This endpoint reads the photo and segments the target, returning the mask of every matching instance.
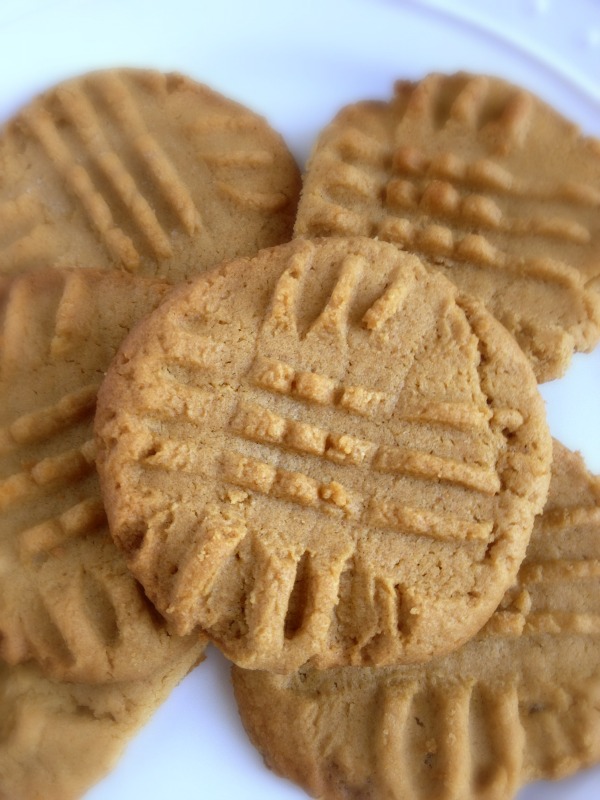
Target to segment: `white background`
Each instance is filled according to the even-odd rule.
[[[579,123],[585,131],[600,137],[600,4],[599,0],[368,0],[216,0],[212,3],[173,0],[0,0],[0,120],[6,119],[37,92],[68,76],[99,67],[133,66],[182,71],[262,113],[282,133],[302,166],[316,135],[343,104],[366,98],[388,98],[395,78],[417,78],[431,71],[467,70],[499,75],[529,88]],[[86,795],[86,800],[232,800],[303,800],[305,793],[268,772],[242,732],[230,686],[227,663],[212,649],[206,662],[188,677],[131,745],[115,772]],[[552,432],[568,446],[582,451],[591,470],[600,474],[600,423],[599,419],[600,351],[576,357],[566,377],[543,387]],[[518,800],[599,800],[600,772],[599,768],[555,785],[537,784],[521,792]]]

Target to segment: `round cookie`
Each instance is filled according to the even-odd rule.
[[[589,476],[580,457],[556,443],[550,492],[545,511],[536,521],[528,552],[516,582],[479,636],[452,655],[423,665],[378,669],[303,670],[289,677],[233,668],[233,682],[242,720],[251,739],[274,771],[300,784],[309,793],[324,800],[359,798],[462,800],[508,800],[527,782],[561,778],[600,760],[600,479]]]
[[[295,227],[296,236],[366,235],[393,242],[428,259],[463,291],[479,298],[516,338],[534,366],[539,382],[556,378],[565,372],[574,351],[590,351],[600,339],[600,141],[583,137],[575,126],[529,92],[496,78],[461,73],[454,75],[431,74],[419,82],[398,81],[390,102],[364,101],[344,108],[321,133],[309,160]]]
[[[288,671],[306,663],[321,667],[420,661],[457,647],[484,624],[515,577],[548,487],[551,443],[533,371],[512,337],[476,302],[460,297],[453,285],[392,245],[362,238],[296,241],[229,264],[176,291],[125,340],[100,390],[96,419],[99,471],[111,532],[153,603],[180,635],[201,626],[233,662],[249,667]]]
[[[108,532],[95,463],[93,420],[98,385],[123,336],[138,318],[155,307],[168,291],[168,284],[116,272],[88,270],[37,270],[5,284],[0,318],[0,658],[12,665],[35,659],[45,676],[84,683],[141,679],[186,654],[195,641],[171,636],[129,571]]]
[[[283,140],[262,117],[185,76],[147,70],[117,69],[89,73],[61,83],[32,101],[5,126],[0,134],[0,273],[10,274],[48,266],[115,268],[177,282],[212,267],[221,260],[255,253],[258,249],[290,240],[300,186],[299,171]]]

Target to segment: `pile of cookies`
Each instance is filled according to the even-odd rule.
[[[0,800],[75,799],[108,771],[129,739],[213,642],[233,663],[232,677],[242,722],[268,765],[318,798],[380,800],[510,798],[530,780],[560,777],[600,759],[600,480],[588,473],[580,457],[551,439],[537,383],[563,375],[574,351],[590,351],[600,339],[600,146],[530,94],[500,80],[461,74],[397,83],[391,102],[365,102],[343,109],[319,137],[302,180],[284,141],[259,116],[183,76],[115,69],[72,79],[33,101],[0,134],[1,325],[0,356]]]

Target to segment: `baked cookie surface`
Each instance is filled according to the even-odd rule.
[[[321,133],[309,160],[295,230],[297,236],[366,235],[393,242],[423,256],[465,292],[477,297],[513,334],[530,359],[540,382],[559,377],[566,369],[574,351],[588,351],[600,340],[600,141],[584,138],[575,126],[530,93],[499,79],[461,73],[450,76],[433,74],[416,83],[399,81],[390,102],[363,102],[344,108]]]
[[[88,683],[139,679],[187,652],[191,642],[171,636],[131,574],[109,535],[95,465],[93,422],[97,389],[110,360],[127,331],[137,319],[157,305],[170,288],[164,283],[116,272],[88,270],[38,270],[5,283],[0,316],[0,658],[13,665],[34,659],[47,677]]]
[[[0,800],[79,800],[88,789],[111,770],[129,741],[202,657],[203,646],[197,641],[188,650],[143,679],[107,684],[74,684],[49,680],[33,664],[14,666],[0,664]]]
[[[345,664],[381,664],[424,660],[457,647],[484,624],[515,577],[548,485],[551,447],[542,404],[531,367],[513,339],[478,303],[462,298],[443,276],[428,273],[419,260],[388,244],[361,238],[296,241],[231,263],[174,292],[123,344],[100,391],[96,420],[99,470],[111,532],[153,603],[180,635],[200,626],[231,660],[243,666],[288,671],[306,663],[321,667]]]
[[[118,69],[91,73],[65,81],[35,99],[4,126],[0,134],[0,273],[8,274],[48,266],[115,268],[176,282],[210,268],[223,259],[254,254],[258,249],[287,241],[291,235],[300,185],[299,171],[282,138],[260,116],[187,77],[148,70]]]
[[[544,514],[537,518],[526,558],[515,583],[481,633],[455,653],[425,665],[377,669],[303,670],[289,677],[233,668],[233,682],[242,720],[250,737],[272,769],[324,800],[355,798],[410,800],[434,797],[438,800],[509,800],[526,782],[563,777],[600,760],[600,480],[589,475],[580,457],[555,442],[552,482]]]

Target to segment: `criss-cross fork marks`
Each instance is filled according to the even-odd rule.
[[[508,95],[502,110],[494,106],[494,120],[489,120],[486,105],[488,89],[468,80],[452,101],[446,101],[438,76],[417,86],[403,86],[401,107],[381,112],[381,125],[387,112],[397,127],[387,141],[379,141],[369,129],[369,112],[364,108],[364,131],[359,113],[332,127],[332,134],[314,158],[312,174],[307,175],[304,212],[302,202],[295,232],[310,235],[358,235],[376,236],[432,258],[452,259],[480,269],[493,269],[528,276],[535,280],[552,282],[582,291],[583,277],[572,264],[571,254],[576,247],[583,251],[594,242],[593,213],[600,205],[600,191],[592,184],[583,181],[523,178],[492,156],[468,159],[450,142],[458,126],[475,142],[491,124],[496,140],[512,150],[528,128],[533,109],[526,96],[518,92]],[[418,141],[413,125],[436,129],[432,135],[439,138],[439,152],[431,153],[413,142]],[[539,243],[540,258],[522,258],[520,242],[528,239]],[[530,210],[516,215],[506,211],[503,198],[510,204],[525,204]],[[451,138],[444,147],[445,135]]]
[[[108,537],[104,508],[97,487],[83,483],[94,474],[95,466],[95,445],[90,439],[82,445],[45,458],[27,468],[4,479],[0,485],[0,510],[5,518],[5,533],[1,546],[5,562],[14,572],[3,603],[14,610],[0,621],[0,652],[11,664],[36,657],[50,674],[70,675],[77,679],[82,675],[99,675],[103,681],[113,670],[115,652],[126,642],[129,622],[123,599],[124,589],[105,580],[102,564],[87,568],[78,561],[66,587],[55,589],[56,580],[39,579],[40,570],[54,571],[59,583],[62,570],[71,557],[71,545],[86,539],[85,547],[94,547],[88,537],[100,542]],[[3,441],[11,455],[24,445],[44,443],[60,436],[69,425],[92,414],[95,402],[95,387],[90,386],[66,396],[55,405],[21,417],[4,431]],[[34,524],[49,497],[55,514]],[[18,519],[20,527],[12,531]]]
[[[383,208],[390,217],[421,218],[426,217],[459,232],[475,229],[497,235],[520,237],[536,236],[560,242],[585,245],[591,242],[591,231],[579,221],[573,220],[580,206],[593,208],[597,205],[585,190],[569,184],[552,190],[516,189],[511,175],[491,161],[481,160],[461,167],[450,153],[433,161],[429,168],[418,169],[414,166],[426,157],[408,148],[401,148],[394,154],[392,176],[385,184],[363,173],[359,167],[332,159],[327,173],[326,196],[332,204],[338,203],[341,208],[363,208],[368,215],[369,206],[377,207],[383,195]],[[517,195],[538,202],[540,213],[526,217],[506,215],[496,197],[497,192]],[[564,209],[563,215],[543,214],[544,202],[552,203],[560,201]],[[463,181],[458,177],[464,173]]]
[[[393,411],[398,401],[397,395],[379,391],[363,386],[336,381],[325,375],[296,369],[286,362],[258,356],[252,365],[250,377],[256,387],[318,405],[339,407],[349,413],[369,418],[385,417]],[[467,402],[446,402],[423,399],[412,409],[404,405],[397,417],[400,422],[426,423],[435,426],[446,427],[465,432],[480,432],[492,419],[500,426],[515,431],[523,422],[523,418],[516,410],[506,409],[485,410]]]
[[[329,517],[332,513],[341,514],[348,522],[358,523],[404,535],[423,536],[446,542],[480,542],[488,540],[493,528],[492,521],[478,521],[386,500],[360,493],[336,480],[321,481],[302,472],[286,470],[271,463],[229,449],[222,452],[219,459],[219,480],[248,491],[315,510]],[[154,471],[162,470],[183,475],[206,476],[206,454],[198,455],[184,440],[154,441],[142,461],[144,468]]]
[[[296,471],[296,489],[281,490],[282,483],[291,485],[284,469],[279,478],[268,454],[276,448],[344,466],[438,482],[445,482],[491,496],[499,492],[499,480],[494,469],[414,450],[380,444],[342,431],[337,432],[302,420],[302,407],[298,419],[268,408],[261,402],[241,399],[235,407],[227,428],[233,435],[267,447],[262,458],[247,458],[240,474],[249,475],[255,470],[254,490],[316,506],[329,485]],[[390,415],[398,401],[397,394],[333,379],[324,374],[295,368],[289,363],[258,354],[252,362],[245,378],[250,386],[261,390],[256,401],[263,400],[262,392],[266,391],[275,399],[280,397],[340,411],[340,424],[345,428],[354,415],[370,419]],[[172,405],[190,422],[201,424],[209,398],[204,391],[181,384],[182,397],[178,399],[178,380],[170,364],[211,373],[225,354],[218,342],[183,329],[167,327],[161,334],[162,347],[169,353],[169,363],[161,365],[163,373],[171,376],[172,389],[160,391],[160,400],[153,402],[153,413],[169,418]],[[483,409],[467,402],[450,403],[424,400],[417,405],[406,405],[399,419],[412,424],[425,424],[478,435],[487,427],[497,421],[513,430],[523,421],[508,409]],[[322,308],[308,328],[309,332],[319,330],[345,341],[359,279],[365,265],[361,255],[342,260],[336,281]],[[297,324],[297,307],[301,300],[303,281],[311,260],[311,248],[309,244],[293,257],[290,265],[277,281],[265,323],[265,327],[276,327],[302,341]],[[361,323],[373,336],[401,309],[412,281],[397,271],[383,291],[361,315]],[[196,467],[191,449],[160,440],[151,459],[146,459],[147,466],[169,468],[170,456],[176,456],[174,463],[181,465],[184,453],[188,471],[194,472]],[[384,527],[401,528],[409,517],[398,508],[389,506],[375,516]],[[358,507],[372,505],[368,498],[351,500],[344,504],[347,513],[355,515]],[[223,457],[229,465],[226,474],[233,474],[232,459],[241,459],[234,446],[224,450]],[[419,521],[418,530],[430,529],[439,537],[443,520],[436,526],[430,513],[431,525]],[[467,526],[470,536],[488,526]],[[348,499],[354,494],[340,485],[340,489]]]
[[[465,541],[487,539],[492,523],[465,520],[399,504],[381,503],[367,494],[363,496],[344,485],[344,480],[322,481],[305,472],[278,467],[272,453],[285,450],[335,465],[452,484],[493,497],[500,487],[494,470],[403,448],[387,446],[343,432],[337,432],[290,416],[276,411],[252,399],[240,400],[235,406],[226,431],[265,448],[262,458],[238,452],[235,444],[224,447],[219,458],[221,480],[247,490],[331,514],[338,513],[388,529],[442,540]],[[347,342],[349,325],[359,324],[375,336],[400,311],[415,280],[410,271],[393,273],[386,287],[357,321],[353,311],[356,292],[365,267],[363,256],[355,255],[342,260],[333,287],[311,320],[304,322],[305,330],[300,330],[299,313],[305,279],[313,257],[312,246],[307,244],[296,253],[276,283],[263,328],[293,337],[300,344],[314,332]],[[396,394],[334,379],[322,373],[294,368],[293,364],[258,354],[244,379],[261,392],[251,396],[263,401],[265,391],[276,400],[281,397],[338,411],[344,426],[354,415],[369,419],[391,413],[398,400]],[[496,414],[467,403],[422,402],[418,407],[406,407],[403,419],[412,423],[425,423],[478,435]],[[196,473],[201,465],[183,441],[159,439],[144,462],[146,467]],[[179,328],[175,338],[163,331],[163,343],[175,362],[211,372],[213,365],[209,357],[216,349],[203,340],[197,348],[191,335],[181,337]],[[201,389],[193,390],[182,384],[184,403],[177,405],[190,423],[201,423],[201,408],[205,398]],[[160,413],[163,403],[169,410],[177,393],[175,386],[155,404],[154,413]],[[509,409],[499,409],[497,418],[513,428],[523,422],[512,418]]]
[[[136,96],[135,77],[129,78],[113,72],[95,74],[84,83],[59,86],[47,105],[34,105],[24,111],[25,134],[34,138],[58,173],[70,196],[78,202],[89,224],[113,261],[131,271],[138,270],[144,256],[160,261],[174,256],[174,228],[192,238],[206,233],[198,206],[199,198],[192,192],[189,181],[150,129]],[[257,145],[257,123],[241,119],[238,126],[207,110],[206,119],[180,133],[191,136],[198,160],[214,178],[213,186],[202,189],[232,203],[245,213],[278,211],[290,201],[284,193],[265,188],[273,173],[273,154]],[[0,239],[2,227],[19,218],[19,239],[7,242],[2,257],[6,269],[16,269],[37,254],[43,239],[43,205],[32,195],[25,195],[0,207]],[[148,81],[141,90],[154,95],[157,106],[163,101],[161,88]],[[229,147],[226,153],[218,143],[219,130],[227,130]],[[199,106],[212,100],[198,97]],[[126,133],[127,147],[120,141]]]
[[[150,438],[143,464],[144,469],[175,472],[184,480],[212,475],[212,458],[217,468],[217,481],[242,491],[225,490],[232,505],[226,504],[203,525],[201,550],[193,549],[188,562],[179,565],[172,607],[181,609],[187,600],[195,605],[202,594],[211,597],[229,562],[251,533],[244,517],[234,513],[238,502],[242,510],[250,492],[320,513],[323,526],[336,519],[408,535],[430,538],[441,542],[479,545],[488,539],[492,530],[492,522],[478,522],[437,513],[430,509],[420,509],[369,498],[345,486],[343,480],[320,480],[305,473],[287,470],[269,461],[245,455],[229,447],[222,451],[197,453],[189,443],[172,436],[166,441],[163,431]],[[327,614],[331,617],[339,600],[339,584],[329,586],[326,593],[332,603],[309,602],[301,613],[297,601],[298,594],[296,572],[303,572],[301,597],[313,596],[321,579],[316,572],[300,567],[313,557],[303,553],[283,563],[274,554],[264,554],[264,561],[255,571],[253,597],[262,596],[266,611],[256,632],[249,625],[248,640],[266,630],[274,637],[275,622],[287,619],[288,612],[296,622],[287,624],[288,637],[292,628],[299,636]],[[259,433],[265,447],[301,448],[309,456],[322,458],[321,448],[328,448],[331,462],[360,459],[361,450],[347,446],[350,439],[321,436],[312,428],[263,409],[264,419],[256,418],[254,406],[240,403],[232,418],[233,433],[250,435],[256,441]],[[365,588],[364,608],[376,609],[372,614],[381,622],[385,618],[385,635],[391,640],[398,635],[397,591],[387,585],[377,590]],[[184,405],[176,407],[194,427],[203,419],[206,399],[203,390],[189,390],[182,400],[175,386],[168,394]],[[163,393],[155,411],[165,423],[169,422],[172,402]],[[282,586],[282,573],[287,576],[285,585],[290,588],[277,593],[277,602],[271,597],[273,585]],[[355,547],[350,542],[345,559],[353,557]],[[153,549],[151,536],[141,547]],[[247,608],[258,615],[257,604],[253,602]],[[277,575],[275,583],[265,577],[273,572]]]
[[[252,534],[243,511],[249,493],[270,497],[322,514],[324,526],[336,518],[398,532],[404,535],[424,536],[441,541],[479,544],[489,538],[493,523],[463,520],[426,509],[411,508],[401,504],[379,502],[344,486],[343,481],[321,481],[307,474],[282,468],[275,463],[238,452],[229,445],[224,451],[213,453],[218,471],[218,481],[242,491],[225,491],[230,503],[223,503],[209,513],[202,524],[201,545],[193,548],[188,559],[179,565],[170,606],[185,618],[188,603],[190,613],[197,614],[203,598],[213,596],[231,559],[244,546],[261,553],[251,579],[247,575],[242,582],[252,594],[253,602],[244,604],[248,630],[244,640],[254,642],[263,635],[272,643],[280,637],[282,651],[289,648],[284,642],[319,635],[324,643],[330,623],[321,630],[325,618],[331,619],[340,603],[340,581],[356,551],[351,540],[333,567],[330,562],[322,574],[315,566],[315,554],[305,551],[286,558],[261,550],[260,538]],[[378,447],[350,436],[336,436],[315,426],[300,422],[241,400],[233,412],[229,430],[240,438],[268,448],[279,447],[345,466],[372,468]],[[345,397],[345,389],[323,376],[307,374],[306,381],[285,364],[261,359],[252,365],[249,373],[261,388],[281,393],[294,392],[304,403],[330,403],[332,397]],[[362,605],[372,615],[373,636],[365,634],[364,650],[378,646],[375,641],[396,641],[405,624],[401,605],[405,602],[404,591],[383,580],[376,586],[366,580]],[[143,462],[144,468],[198,476],[206,474],[206,455],[195,454],[187,442],[158,434]],[[380,451],[381,467],[415,473],[416,463],[400,464],[388,448]],[[196,390],[189,389],[184,400],[188,422],[196,426],[201,416],[192,410],[203,405],[192,398]],[[462,413],[449,412],[443,423],[465,427]],[[209,615],[202,624],[217,631],[224,621]],[[424,465],[427,473],[435,468],[437,481],[440,463]],[[148,559],[153,546],[151,536],[140,547],[148,550]],[[372,406],[351,410],[362,417]],[[451,482],[458,478],[451,467],[446,475]]]
[[[301,453],[321,457],[336,463],[358,466],[372,464],[377,447],[375,443],[346,434],[336,434],[313,425],[282,416],[258,404],[241,401],[238,405],[230,424],[230,429],[237,435],[255,442],[283,447]]]
[[[322,482],[298,472],[291,472],[251,458],[246,457],[234,452],[226,452],[223,457],[222,478],[225,482],[275,498],[322,510],[326,507],[340,509],[350,516],[355,516],[357,509],[357,499],[338,481]]]
[[[179,564],[170,606],[185,616],[188,602],[190,613],[197,614],[203,598],[211,598],[217,591],[238,551],[250,547],[254,554],[252,573],[241,580],[245,597],[252,596],[252,602],[242,602],[247,633],[244,638],[251,650],[263,636],[270,649],[280,638],[281,652],[289,652],[287,642],[319,638],[325,645],[330,623],[324,624],[325,619],[331,620],[339,604],[340,578],[354,554],[354,544],[349,540],[335,557],[323,556],[323,564],[316,563],[320,557],[305,550],[285,557],[270,551],[244,517],[249,493],[270,497],[322,515],[324,525],[371,514],[372,509],[359,507],[362,500],[337,481],[320,481],[305,474],[289,471],[270,463],[228,449],[214,455],[218,468],[218,483],[224,483],[222,493],[228,500],[207,511],[197,542],[186,559]],[[478,539],[486,532],[486,526],[463,525],[458,521],[434,519],[435,515],[404,508],[403,519],[389,510],[387,518],[381,521],[381,527],[396,525],[404,532],[441,538],[451,536],[459,540]],[[198,458],[185,441],[162,439],[152,446],[143,463],[144,469],[175,471],[182,481],[191,473],[193,482],[207,471],[206,454]],[[372,587],[367,583],[364,588],[363,607],[373,615],[373,634],[394,642],[398,636],[401,599],[393,586]],[[226,623],[221,617],[211,617],[207,608],[203,624],[218,632]],[[146,536],[140,548],[141,558],[153,558],[153,538]]]
[[[281,416],[260,405],[240,402],[230,423],[230,429],[239,436],[262,444],[279,446],[305,454],[320,457],[338,464],[366,468],[379,472],[416,477],[428,481],[440,481],[454,484],[489,495],[495,495],[500,489],[499,479],[495,470],[400,447],[382,445],[343,433],[333,433],[312,425]]]
[[[486,193],[482,196],[486,202],[493,203],[492,196],[504,196],[534,200],[565,203],[565,207],[573,206],[593,209],[600,205],[600,190],[593,186],[570,181],[559,184],[536,184],[527,182],[498,162],[488,158],[466,159],[451,150],[431,155],[413,145],[402,145],[393,152],[391,167],[394,176],[393,180],[407,180],[406,189],[412,196],[407,198],[413,201],[426,200],[427,189],[438,181],[446,185],[455,202],[448,205],[447,212],[469,211],[460,207],[460,191],[469,190],[462,201],[469,197],[479,197],[471,190],[480,190]],[[498,217],[498,210],[487,219],[491,226]]]
[[[173,313],[156,334],[162,350],[150,368],[144,363],[136,374],[142,383],[158,369],[171,377],[139,417],[123,428],[148,433],[138,453],[123,446],[136,471],[141,467],[151,497],[147,516],[123,524],[123,539],[129,536],[132,563],[161,571],[161,531],[168,527],[174,541],[193,527],[194,539],[168,579],[168,595],[160,600],[180,634],[199,623],[224,647],[243,659],[261,638],[273,661],[307,657],[298,643],[310,641],[310,654],[330,652],[327,642],[339,632],[340,650],[352,651],[356,663],[371,663],[399,650],[418,619],[411,587],[403,587],[399,570],[372,568],[358,531],[373,527],[383,550],[387,538],[402,550],[401,536],[414,537],[423,552],[466,551],[482,554],[493,535],[493,506],[501,484],[492,465],[494,430],[486,459],[471,462],[395,445],[393,439],[378,441],[378,430],[394,410],[411,425],[431,424],[454,445],[458,438],[480,440],[496,424],[516,430],[524,421],[516,411],[487,406],[476,367],[467,366],[449,397],[464,398],[455,403],[424,399],[409,387],[405,406],[397,401],[403,390],[385,375],[372,387],[350,376],[367,374],[351,351],[358,337],[392,348],[396,319],[410,313],[408,298],[424,269],[410,259],[403,275],[394,248],[382,247],[389,256],[389,280],[371,291],[368,302],[359,293],[367,259],[357,253],[339,259],[324,278],[327,291],[315,294],[308,279],[316,245],[301,241],[289,262],[273,276],[270,301],[263,317],[254,316],[257,344],[239,354],[226,348],[213,362],[211,340],[215,319],[226,325],[230,285],[217,286],[217,299],[209,293],[184,321]],[[468,507],[462,520],[459,503],[443,512],[436,503],[420,509],[402,501],[402,493],[386,501],[373,483],[401,485],[403,479],[451,486]],[[433,312],[411,334],[416,352],[431,335],[433,349],[447,332]],[[216,415],[204,411],[207,389],[214,393],[219,411],[226,410],[222,430],[204,426]],[[475,335],[463,313],[456,311],[452,333],[474,347]],[[335,347],[335,356],[311,362],[305,351],[312,350],[313,335]],[[306,530],[287,536],[280,519],[291,520]],[[359,633],[350,608],[364,608],[365,623]],[[180,417],[171,425],[181,377]],[[317,537],[336,552],[326,554],[313,544]],[[219,361],[233,366],[231,375],[218,374]],[[287,337],[292,344],[285,356],[277,358]],[[408,354],[404,368],[410,370],[415,360]],[[233,643],[229,634],[235,625],[239,635]],[[327,536],[328,525],[343,535]],[[432,393],[444,394],[434,380]],[[291,517],[283,503],[297,508]],[[187,498],[174,507],[173,496]],[[265,524],[264,508],[273,510]],[[226,609],[219,601],[226,594]]]
[[[229,430],[237,436],[266,447],[264,462],[268,461],[267,453],[274,449],[285,450],[341,466],[453,484],[492,496],[500,489],[498,477],[493,469],[400,447],[387,445],[347,433],[345,429],[354,415],[374,420],[388,417],[398,405],[398,391],[382,391],[317,372],[297,369],[290,363],[260,355],[255,357],[248,374],[250,384],[272,396],[267,408],[262,393],[257,395],[257,402],[243,399],[239,401],[229,422]],[[377,298],[355,319],[354,300],[365,263],[364,256],[352,255],[341,260],[334,285],[314,320],[304,323],[306,330],[300,331],[299,312],[305,280],[313,259],[313,248],[306,244],[295,253],[289,266],[277,281],[264,325],[264,329],[290,337],[301,348],[316,330],[347,346],[350,325],[359,326],[369,336],[379,335],[386,324],[401,312],[417,279],[411,263],[392,272],[389,282]],[[411,423],[426,424],[479,434],[493,415],[469,403],[425,402],[416,407],[407,406],[400,418]],[[300,404],[298,418],[276,412],[272,402],[280,397],[326,408],[339,413],[341,430],[337,431],[304,421]],[[378,517],[392,527],[401,516],[400,511]],[[358,500],[358,506],[370,506],[369,500]],[[270,493],[271,480],[260,490]],[[356,502],[351,502],[347,508],[356,510]]]
[[[268,334],[290,337],[294,351],[308,346],[312,335],[326,336],[336,350],[335,366],[349,361],[348,340],[350,327],[362,329],[368,337],[379,335],[390,321],[400,314],[416,284],[420,264],[408,256],[403,268],[397,267],[383,291],[356,320],[354,312],[356,293],[367,261],[363,256],[351,255],[341,260],[335,283],[320,311],[313,320],[304,323],[305,330],[301,330],[300,311],[305,282],[315,253],[307,242],[293,256],[290,264],[277,281],[263,327]],[[254,386],[269,393],[374,419],[391,414],[398,403],[398,391],[383,391],[333,378],[320,372],[299,369],[279,359],[265,357],[258,353],[247,376]],[[255,403],[254,409],[240,408],[231,425],[236,432],[256,441],[263,441],[262,427],[266,442],[283,444],[299,451],[341,460],[341,456],[334,456],[333,433],[285,419]],[[489,421],[491,413],[470,403],[450,403],[425,400],[419,407],[408,407],[400,418],[406,421],[428,423],[465,431],[479,432]],[[362,442],[361,456],[355,450],[348,463],[369,462],[377,469],[416,473],[437,469],[439,478],[461,481],[483,488],[482,481],[437,460],[427,468],[410,455],[400,459],[398,452],[386,451],[372,443]],[[344,436],[344,447],[354,441],[351,436]],[[428,331],[414,332],[414,337],[427,336]],[[493,481],[490,477],[487,490],[491,489]]]

